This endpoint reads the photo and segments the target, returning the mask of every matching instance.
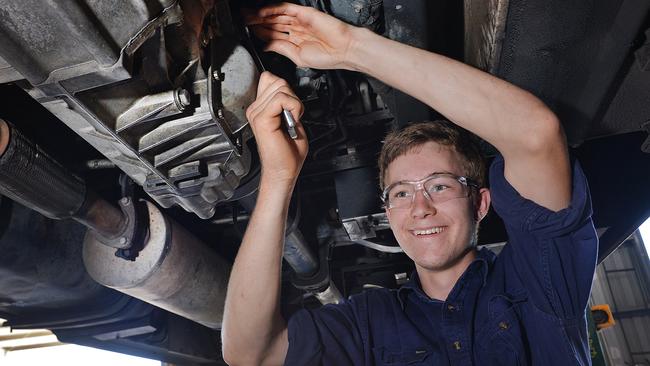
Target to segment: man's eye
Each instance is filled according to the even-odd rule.
[[[403,198],[407,198],[409,195],[407,191],[397,191],[391,196],[394,198],[398,199]]]
[[[430,193],[437,193],[445,190],[449,188],[449,186],[440,184],[436,184],[438,185],[433,185],[429,190]]]

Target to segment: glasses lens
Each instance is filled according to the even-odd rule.
[[[457,198],[467,197],[469,194],[469,187],[461,182],[455,176],[441,175],[437,175],[428,179],[421,184],[423,188],[433,203],[438,203]],[[411,206],[415,193],[417,189],[415,184],[409,183],[401,183],[395,185],[388,191],[386,197],[388,208],[407,208]]]
[[[468,187],[460,182],[457,178],[450,176],[435,176],[424,182],[423,186],[426,191],[433,202],[440,203],[452,199],[464,197],[468,196],[469,191]]]
[[[395,208],[402,208],[409,207],[412,201],[412,198],[415,192],[415,186],[411,184],[407,183],[404,183],[393,186],[388,192],[387,197],[387,201],[388,207]]]

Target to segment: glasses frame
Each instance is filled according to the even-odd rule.
[[[395,182],[389,185],[383,190],[380,198],[383,203],[385,209],[393,209],[388,202],[388,192],[394,187],[400,184],[410,184],[416,187],[409,206],[403,208],[411,208],[418,190],[422,191],[424,196],[431,202],[434,202],[430,195],[424,188],[424,183],[429,180],[441,176],[452,177],[460,183],[470,189],[465,197],[469,197],[471,194],[471,188],[479,188],[477,183],[471,179],[464,176],[460,176],[450,173],[435,173],[416,181],[412,181],[404,180]]]

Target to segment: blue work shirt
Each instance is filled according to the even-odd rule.
[[[569,207],[556,213],[520,196],[503,176],[503,158],[497,157],[490,170],[491,190],[494,208],[504,221],[509,240],[498,257],[486,248],[478,250],[477,256],[459,279],[445,301],[431,299],[422,290],[416,273],[400,290],[374,289],[353,296],[343,304],[327,305],[315,310],[300,310],[288,321],[289,348],[285,364],[290,365],[522,365],[591,365],[585,314],[597,260],[598,242],[591,218],[591,204],[586,180],[577,161],[572,164],[572,199]]]

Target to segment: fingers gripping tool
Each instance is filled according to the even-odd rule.
[[[249,27],[245,25],[244,29],[246,38],[246,42],[248,43],[248,48],[260,72],[267,71],[254,45]],[[283,122],[289,135],[293,139],[297,139],[298,136],[296,130],[296,122],[292,114],[287,110],[283,109],[281,116]]]

